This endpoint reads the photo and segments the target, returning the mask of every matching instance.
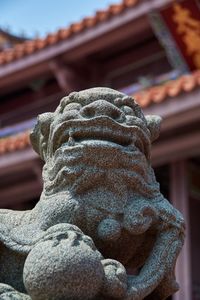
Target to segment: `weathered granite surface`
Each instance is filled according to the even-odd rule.
[[[130,97],[108,88],[94,88],[87,90],[73,93],[63,99],[54,113],[46,113],[39,116],[37,124],[31,134],[32,146],[45,162],[43,170],[44,187],[40,200],[33,210],[21,212],[0,209],[0,238],[1,242],[0,271],[0,299],[66,300],[107,300],[112,299],[131,300],[152,299],[164,300],[178,289],[174,273],[175,262],[183,244],[184,234],[184,222],[180,213],[170,205],[160,192],[150,162],[151,142],[159,136],[160,118],[156,116],[144,116],[139,106]]]

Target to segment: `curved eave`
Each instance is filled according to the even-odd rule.
[[[172,0],[153,0],[149,1],[145,0],[138,0],[136,5],[129,7],[123,11],[112,15],[105,20],[98,22],[91,27],[87,27],[79,32],[75,32],[67,38],[62,40],[57,38],[55,39],[50,38],[48,43],[44,44],[42,40],[38,41],[39,45],[34,48],[28,47],[22,56],[16,56],[11,52],[7,54],[10,55],[10,63],[8,58],[7,63],[5,63],[0,65],[0,88],[9,83],[8,76],[12,77],[14,74],[22,72],[26,69],[35,68],[35,71],[39,64],[43,66],[43,72],[49,68],[48,61],[63,55],[70,61],[74,59],[75,60],[79,57],[84,56],[95,51],[100,51],[104,47],[113,44],[140,32],[150,25],[149,24],[146,15],[151,11],[162,7],[172,2]],[[134,28],[130,25],[134,23]],[[29,44],[24,43],[24,47]],[[69,28],[73,28],[73,25]]]

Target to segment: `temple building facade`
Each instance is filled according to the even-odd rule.
[[[123,0],[95,14],[45,37],[32,40],[18,39],[0,30],[0,207],[21,210],[32,208],[38,200],[42,189],[42,181],[41,174],[43,163],[30,146],[29,134],[35,123],[38,114],[49,111],[54,111],[62,97],[73,91],[99,86],[111,87],[132,96],[141,106],[145,114],[159,114],[163,119],[160,138],[152,145],[152,163],[163,193],[170,202],[182,212],[186,221],[186,241],[178,261],[176,271],[181,290],[173,296],[173,300],[200,300],[200,241],[198,229],[200,225],[200,105],[200,0]]]

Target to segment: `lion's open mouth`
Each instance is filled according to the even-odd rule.
[[[69,136],[67,142],[69,146],[72,146],[73,145],[73,141],[77,143],[81,143],[83,141],[87,141],[92,140],[110,142],[126,147],[130,145],[132,141],[129,137],[125,136],[122,136],[115,132],[110,132],[109,130],[99,131],[99,130],[95,128],[93,131],[85,131],[77,132],[73,134],[73,137]]]
[[[94,141],[99,144],[106,143],[108,147],[110,144],[125,147],[130,148],[136,147],[138,150],[146,155],[147,151],[143,141],[146,141],[148,138],[144,132],[140,128],[136,126],[126,126],[118,123],[107,117],[98,117],[88,120],[69,120],[63,123],[54,131],[52,136],[53,140],[52,145],[52,154],[63,145],[71,147],[81,143],[86,143],[90,141]]]

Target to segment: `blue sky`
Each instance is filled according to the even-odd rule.
[[[94,14],[96,10],[106,8],[110,4],[117,3],[121,0],[0,0],[0,27],[4,28],[8,27],[12,33],[17,34],[21,34],[23,31],[25,35],[29,37],[33,37],[37,34],[40,36],[44,36],[49,32],[53,32],[62,27],[66,27],[71,23],[79,20],[86,16],[89,16]]]

